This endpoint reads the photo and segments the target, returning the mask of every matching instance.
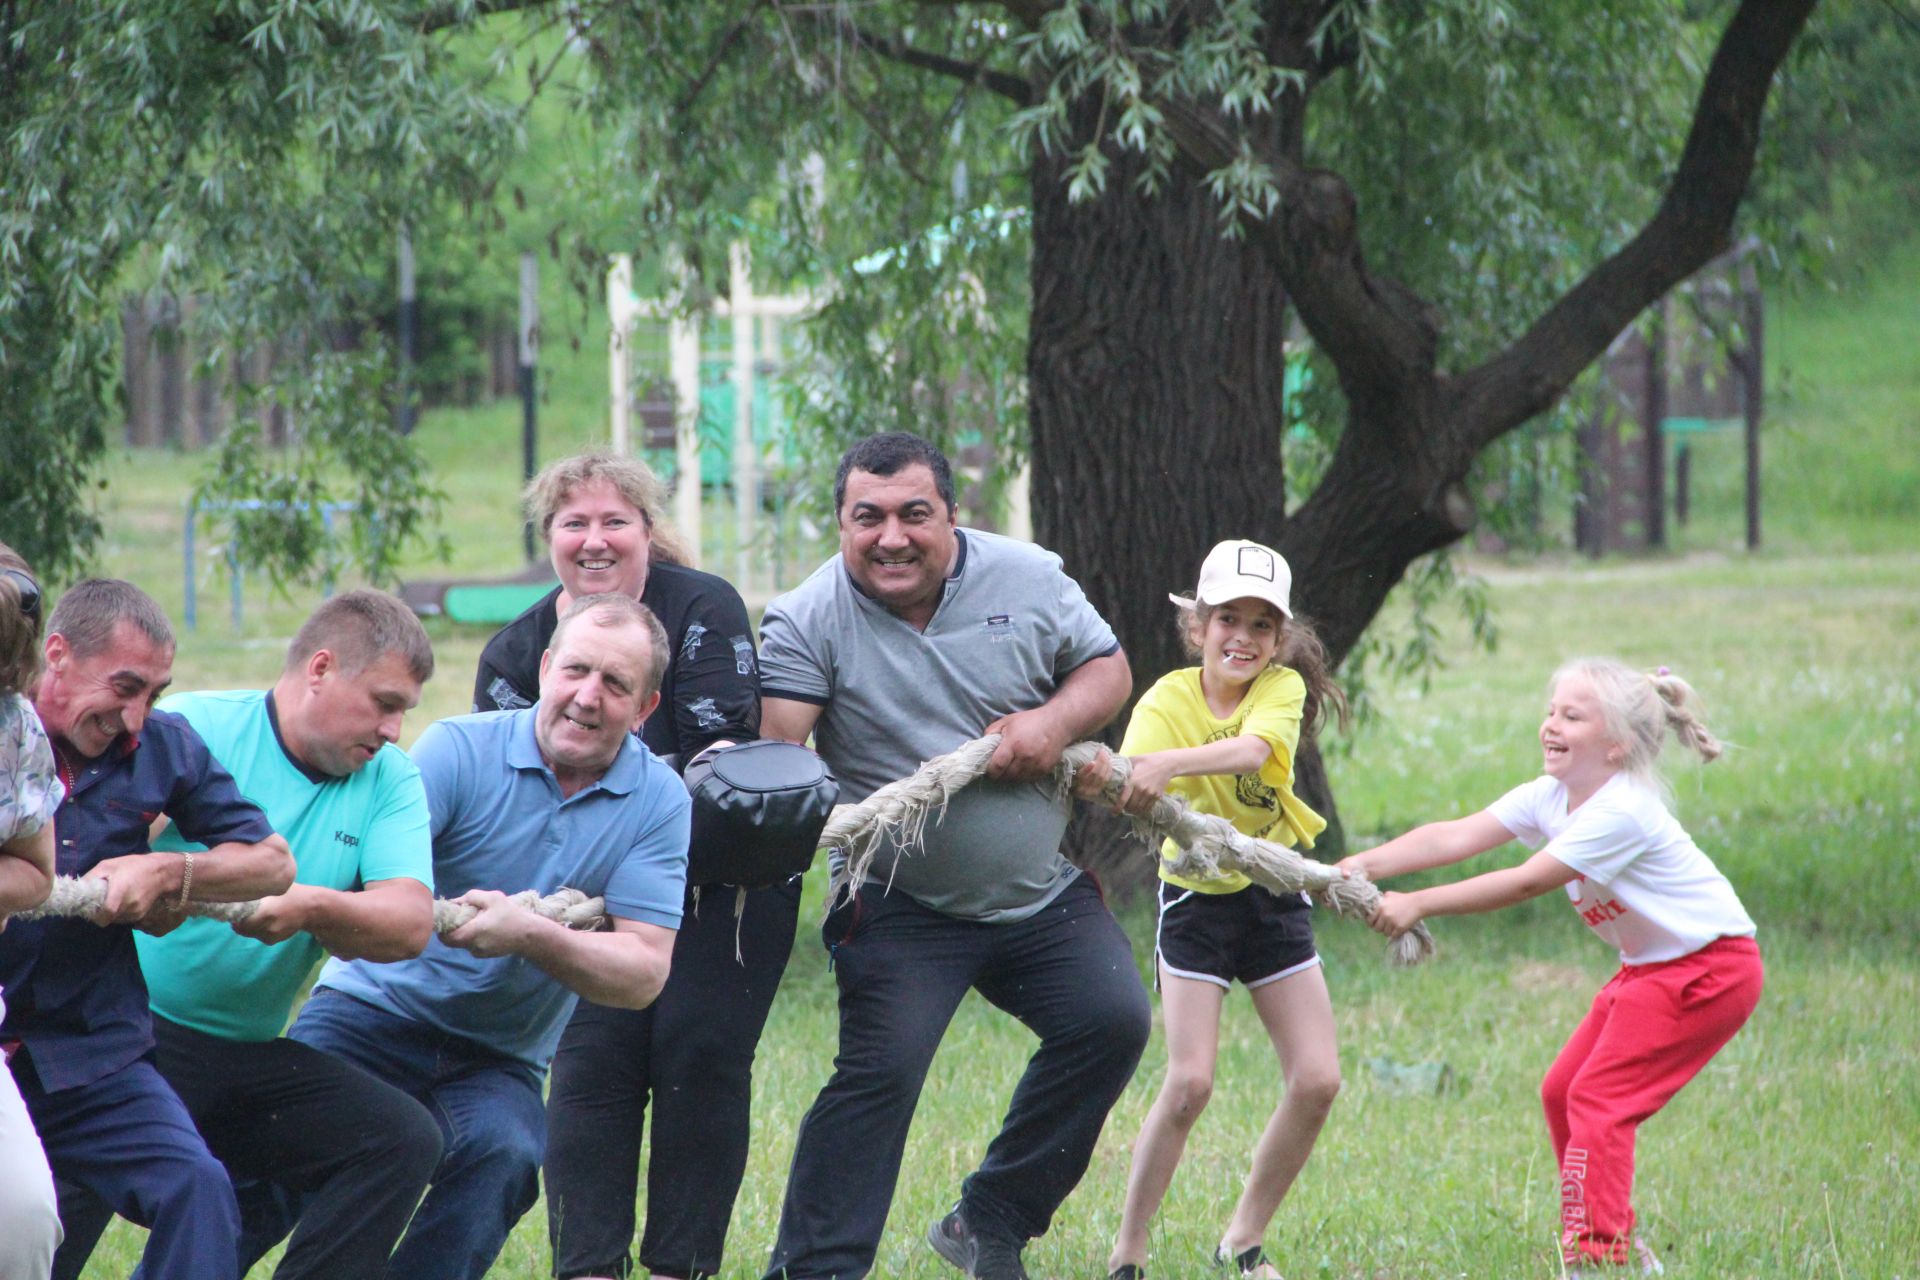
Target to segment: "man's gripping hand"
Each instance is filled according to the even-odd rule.
[[[1049,707],[1043,706],[1003,716],[987,726],[982,734],[1000,733],[1002,740],[986,767],[987,776],[1005,782],[1035,781],[1049,776],[1070,742],[1058,716]]]
[[[180,887],[182,859],[177,855],[136,854],[105,859],[87,871],[84,879],[105,881],[105,901],[92,917],[97,925],[140,923],[170,896],[177,895]]]
[[[455,904],[476,907],[479,913],[464,925],[442,936],[442,941],[448,945],[464,949],[485,960],[523,953],[533,933],[542,922],[540,918],[505,894],[495,890],[473,889],[452,900]]]
[[[307,929],[306,898],[307,886],[296,884],[283,894],[259,900],[252,914],[245,919],[232,923],[231,928],[238,934],[269,945],[276,945]]]

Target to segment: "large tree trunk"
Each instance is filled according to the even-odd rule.
[[[1223,537],[1276,540],[1284,524],[1284,473],[1280,456],[1285,295],[1271,266],[1244,242],[1221,237],[1214,207],[1184,176],[1159,200],[1138,200],[1128,173],[1113,173],[1103,198],[1070,206],[1057,158],[1042,157],[1033,179],[1033,295],[1028,363],[1036,538],[1057,552],[1121,635],[1139,677],[1150,678],[1184,661],[1167,592],[1190,592],[1206,549]]]
[[[1384,379],[1367,398],[1351,397],[1347,424],[1325,476],[1289,522],[1279,545],[1294,571],[1297,608],[1313,618],[1334,662],[1344,660],[1413,560],[1455,542],[1472,527],[1473,510],[1464,485],[1472,450],[1441,447],[1461,434],[1459,425],[1445,417],[1427,380],[1394,385]]]
[[[1033,166],[1033,290],[1028,364],[1035,538],[1056,552],[1122,638],[1140,688],[1186,662],[1168,592],[1191,593],[1201,560],[1214,541],[1241,536],[1278,545],[1286,519],[1281,441],[1286,311],[1284,290],[1270,261],[1247,242],[1222,236],[1216,206],[1189,175],[1177,172],[1159,198],[1140,200],[1127,161],[1116,160],[1101,198],[1076,205],[1069,202],[1061,157],[1041,155]],[[1116,823],[1083,819],[1069,840],[1076,857],[1122,891],[1146,882],[1152,866]]]

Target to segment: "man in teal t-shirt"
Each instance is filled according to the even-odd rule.
[[[379,1277],[438,1160],[442,1141],[432,1115],[407,1095],[341,1059],[281,1036],[294,1002],[323,953],[378,962],[418,956],[432,932],[432,851],[426,795],[414,763],[394,744],[434,665],[428,636],[405,606],[386,593],[361,589],[326,601],[298,631],[273,690],[177,694],[162,705],[186,718],[293,848],[298,870],[294,886],[233,926],[195,917],[162,937],[138,935],[140,960],[152,1000],[159,1069],[182,1098],[212,1152],[227,1165],[242,1199],[242,1270],[277,1242],[248,1227],[282,1220],[271,1207],[281,1192],[299,1195],[305,1210],[276,1276]],[[153,843],[156,850],[198,849],[170,825]]]

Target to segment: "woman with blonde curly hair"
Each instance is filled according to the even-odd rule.
[[[556,1277],[608,1277],[629,1275],[643,1124],[651,1101],[653,1130],[647,1178],[647,1219],[637,1261],[657,1278],[716,1274],[748,1152],[752,1059],[794,940],[800,885],[795,881],[746,891],[736,919],[733,891],[712,886],[702,909],[689,889],[666,987],[645,1011],[614,1010],[582,1000],[552,1063],[546,1189]],[[643,461],[603,451],[591,451],[552,463],[528,484],[524,496],[527,517],[545,538],[560,585],[491,638],[480,660],[474,695],[475,711],[512,709],[536,702],[540,661],[559,615],[573,599],[606,591],[633,596],[659,616],[671,644],[659,707],[639,731],[648,749],[684,764],[709,748],[760,737],[759,677],[752,630],[741,595],[722,578],[687,567],[676,539],[657,520],[665,489]]]

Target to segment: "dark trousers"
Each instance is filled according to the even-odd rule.
[[[441,1154],[440,1132],[431,1115],[418,1102],[342,1059],[289,1039],[250,1043],[221,1039],[155,1017],[159,1069],[182,1098],[206,1142],[235,1179],[266,1182],[302,1194],[304,1210],[275,1276],[279,1279],[377,1280],[386,1273],[388,1255],[404,1230]],[[244,1267],[278,1241],[249,1232]],[[250,1224],[249,1197],[243,1197],[243,1222]]]
[[[551,1065],[545,1178],[556,1276],[629,1276],[641,1142],[649,1101],[654,1115],[647,1175],[646,1223],[638,1260],[646,1269],[685,1277],[717,1274],[731,1214],[748,1157],[752,1066],[757,1044],[791,952],[801,887],[797,881],[747,893],[742,916],[735,918],[736,889],[715,886],[703,892],[697,910],[690,900],[674,945],[670,976],[656,1003],[642,1011],[610,1009],[581,1001]]]
[[[1134,1073],[1149,1034],[1151,1010],[1125,935],[1105,907],[1094,884],[1083,875],[1037,915],[1016,923],[986,924],[949,917],[872,884],[831,915],[823,929],[838,977],[841,1032],[834,1073],[801,1125],[768,1277],[855,1279],[870,1271],[888,1212],[912,1119],[931,1060],[962,997],[970,987],[1033,1030],[1041,1040],[1014,1093],[1005,1121],[977,1170],[962,1183],[962,1210],[973,1229],[1023,1242],[1046,1232],[1053,1213],[1083,1175],[1106,1116]]]
[[[444,1147],[428,1191],[390,1260],[386,1274],[396,1280],[479,1280],[491,1267],[514,1225],[535,1202],[546,1131],[540,1074],[532,1067],[476,1043],[322,987],[306,1002],[288,1035],[346,1059],[422,1103],[439,1129]]]
[[[93,1220],[96,1202],[151,1230],[143,1262],[151,1280],[237,1280],[239,1217],[227,1172],[207,1149],[182,1103],[148,1060],[137,1061],[85,1086],[46,1093],[30,1065],[30,1049],[13,1063],[16,1079],[60,1190],[62,1219]],[[80,1239],[70,1237],[56,1253],[52,1275],[58,1280],[78,1278],[99,1233]]]
[[[275,1272],[276,1280],[378,1280],[439,1158],[442,1140],[432,1117],[419,1103],[347,1062],[295,1041],[240,1042],[214,1036],[154,1017],[158,1069],[182,1100],[202,1137],[238,1185],[243,1227],[239,1264],[242,1274],[286,1233],[278,1188],[300,1197],[299,1227]],[[102,1205],[94,1221],[76,1208],[68,1233],[89,1251],[112,1214]]]

